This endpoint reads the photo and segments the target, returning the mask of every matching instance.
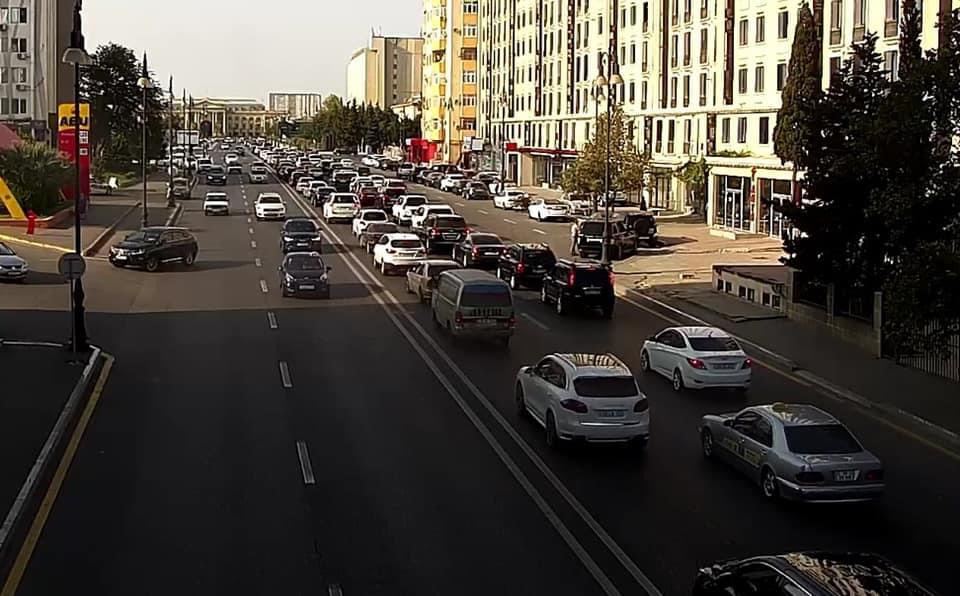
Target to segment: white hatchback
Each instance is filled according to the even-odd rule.
[[[406,269],[416,265],[426,258],[426,251],[418,236],[408,233],[392,233],[383,235],[374,246],[373,259],[374,266],[380,270],[383,275],[387,275],[396,269]]]
[[[208,192],[205,196],[203,204],[203,211],[204,215],[218,214],[229,215],[229,200],[227,194],[222,192]]]
[[[359,209],[359,199],[354,193],[333,193],[330,199],[323,204],[323,216],[326,221],[331,222],[335,220],[352,220],[355,216]]]
[[[515,378],[515,402],[518,415],[530,415],[544,428],[546,442],[549,447],[558,447],[562,440],[583,440],[591,442],[629,442],[641,447],[646,445],[650,434],[650,417],[648,400],[640,390],[632,373],[625,363],[611,353],[556,353],[545,356],[536,365],[521,367]]]
[[[752,377],[752,362],[735,339],[722,329],[702,326],[688,326],[667,328],[646,340],[641,349],[641,367],[644,372],[653,371],[670,379],[674,390],[679,392],[684,389],[723,388],[749,389]]]
[[[387,214],[383,210],[377,209],[362,209],[353,220],[352,225],[352,232],[355,237],[359,237],[370,223],[381,223],[389,221]]]

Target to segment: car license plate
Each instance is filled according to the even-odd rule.
[[[497,323],[496,319],[484,318],[482,319],[477,319],[474,323],[480,326],[495,326]]]
[[[625,415],[625,410],[619,409],[614,410],[610,409],[608,410],[598,410],[598,416],[602,418],[623,418]]]
[[[315,289],[315,285],[311,284],[302,284],[299,286],[301,290],[313,290]]]
[[[295,243],[298,246],[308,246],[308,243],[305,241],[299,241]]]
[[[588,288],[584,290],[584,294],[587,295],[599,295],[601,291],[599,288]]]
[[[859,474],[859,470],[841,470],[839,471],[835,471],[833,475],[835,481],[842,482],[847,482],[856,481]]]
[[[443,239],[456,239],[460,236],[457,234],[452,234],[447,233],[443,234]]]
[[[718,369],[729,370],[735,368],[735,364],[731,363],[717,363],[712,365],[714,369]]]

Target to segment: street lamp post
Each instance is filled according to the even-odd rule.
[[[81,195],[80,146],[80,123],[81,67],[91,64],[92,60],[85,50],[81,18],[82,0],[76,0],[73,12],[73,27],[71,34],[70,46],[65,50],[62,59],[63,63],[74,65],[74,208],[75,254],[82,255],[81,224],[80,210],[83,199]],[[79,277],[71,282],[71,348],[75,358],[79,352],[88,350],[84,313],[84,294],[82,279]]]
[[[174,142],[174,106],[173,83],[173,78],[171,74],[169,82],[169,103],[168,142],[168,180],[167,203],[168,208],[175,208],[175,201],[173,195],[173,169],[172,158]]]
[[[623,80],[613,63],[613,57],[609,52],[605,52],[600,55],[599,74],[594,83],[597,93],[597,100],[598,104],[601,97],[606,96],[606,152],[604,182],[604,226],[601,262],[605,265],[610,265],[609,249],[611,228],[610,221],[612,203],[610,194],[611,178],[611,125],[613,104],[616,100],[615,94],[618,86],[623,84]],[[604,75],[604,65],[608,76]]]
[[[453,99],[448,97],[443,104],[446,112],[447,128],[445,132],[445,142],[446,146],[445,151],[445,156],[448,163],[452,162],[452,133],[453,125],[452,121]]]
[[[147,184],[147,95],[148,91],[152,86],[147,66],[147,55],[144,53],[142,65],[142,72],[140,77],[137,82],[142,91],[142,95],[141,158],[142,184],[142,227],[148,227]]]
[[[500,162],[501,160],[500,174],[501,184],[505,184],[506,176],[506,124],[507,112],[509,101],[505,93],[499,96],[499,102],[501,109],[501,124],[500,147]]]

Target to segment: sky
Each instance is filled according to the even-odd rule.
[[[171,73],[174,78],[175,95],[180,96],[183,88],[195,97],[203,96],[259,99],[265,102],[269,92],[297,91],[344,95],[346,88],[346,68],[353,51],[369,44],[372,29],[385,36],[418,36],[422,17],[422,0],[270,0],[263,3],[221,0],[165,0],[161,3],[142,0],[86,0],[83,4],[83,30],[88,51],[93,52],[98,45],[113,42],[131,48],[140,56],[146,51],[150,70],[166,89]]]

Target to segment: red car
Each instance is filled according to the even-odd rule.
[[[360,208],[383,208],[383,199],[379,191],[373,187],[365,187],[360,189],[359,194]]]

